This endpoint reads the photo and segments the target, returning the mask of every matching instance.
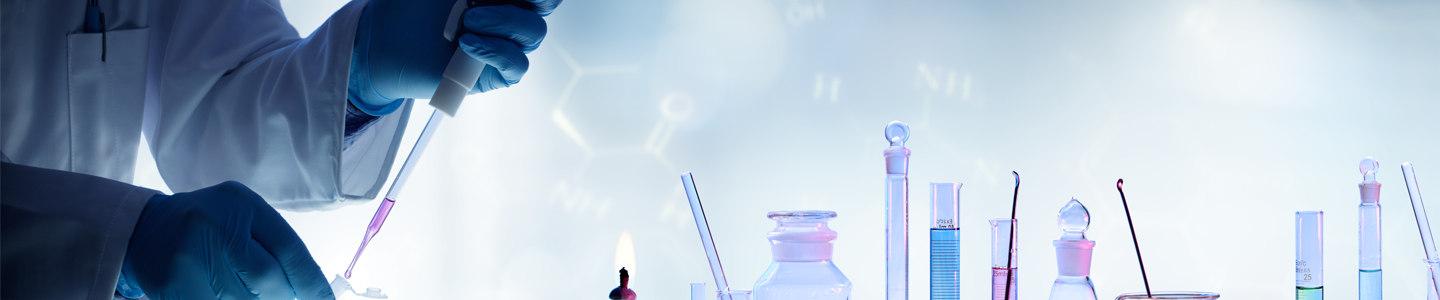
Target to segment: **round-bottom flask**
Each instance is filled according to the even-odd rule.
[[[837,238],[837,233],[828,228],[827,222],[835,218],[837,213],[831,211],[778,211],[768,213],[769,218],[778,222],[777,227],[767,234],[772,244],[772,255],[774,260],[770,266],[756,283],[752,292],[753,300],[784,300],[795,299],[840,300],[848,299],[853,285],[832,262],[833,242]]]

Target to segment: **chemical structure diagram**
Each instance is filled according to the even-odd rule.
[[[635,76],[641,72],[640,64],[627,64],[590,66],[582,64],[561,46],[555,46],[556,53],[572,72],[550,114],[550,121],[585,155],[568,176],[562,177],[553,187],[549,197],[554,201],[559,201],[563,208],[581,214],[594,214],[598,219],[610,212],[616,201],[598,187],[586,187],[594,175],[591,168],[599,160],[605,160],[604,164],[612,164],[616,161],[625,161],[627,165],[659,165],[663,172],[679,174],[675,167],[664,154],[676,131],[677,125],[691,117],[695,109],[695,100],[689,94],[677,91],[663,94],[658,100],[658,113],[641,145],[601,146],[607,144],[591,139],[596,133],[587,134],[585,125],[567,111],[576,95],[584,95],[582,81],[595,79],[606,76]],[[669,219],[665,216],[683,216],[682,207],[667,207],[661,211],[661,219],[685,220],[677,217]],[[629,163],[637,159],[651,159],[654,163]],[[672,194],[683,193],[677,184]]]

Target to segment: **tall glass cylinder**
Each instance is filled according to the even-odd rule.
[[[992,262],[992,300],[1018,300],[1018,255],[1016,239],[1016,224],[1014,219],[993,219],[989,221],[991,226]]]
[[[886,300],[908,300],[908,159],[911,151],[903,147],[909,136],[909,127],[901,121],[893,121],[886,127],[885,135],[891,146],[883,151],[886,162],[886,256],[887,260],[886,273]]]
[[[930,244],[930,300],[959,300],[959,232],[957,224],[959,190],[962,184],[958,183],[931,183],[932,209]]]
[[[1374,202],[1362,202],[1359,208],[1359,290],[1360,300],[1381,300],[1383,290],[1381,260],[1381,208],[1379,204]],[[1378,183],[1376,183],[1375,194],[1378,194]],[[1362,184],[1362,193],[1365,189]]]
[[[1379,168],[1379,163],[1373,157],[1365,157],[1360,163],[1359,168],[1362,175],[1362,181],[1359,185],[1361,203],[1359,207],[1359,275],[1359,300],[1383,300],[1383,281],[1381,263],[1381,208],[1378,203],[1381,184],[1376,181],[1376,173]]]
[[[1296,300],[1323,300],[1323,211],[1304,211],[1296,213]]]

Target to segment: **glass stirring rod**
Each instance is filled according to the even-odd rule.
[[[1414,213],[1416,218],[1417,224],[1426,256],[1427,261],[1439,259],[1431,233],[1431,229],[1418,186],[1412,163],[1406,162],[1401,164],[1402,174],[1405,180]],[[1429,271],[1432,282],[1440,278],[1440,271],[1432,268]],[[1440,294],[1440,290],[1436,290],[1437,294]]]

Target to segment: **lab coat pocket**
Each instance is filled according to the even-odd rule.
[[[148,44],[148,28],[122,30],[112,30],[105,33],[83,33],[71,34],[67,37],[68,71],[68,101],[72,171],[102,176],[127,182],[131,179],[143,120]]]

